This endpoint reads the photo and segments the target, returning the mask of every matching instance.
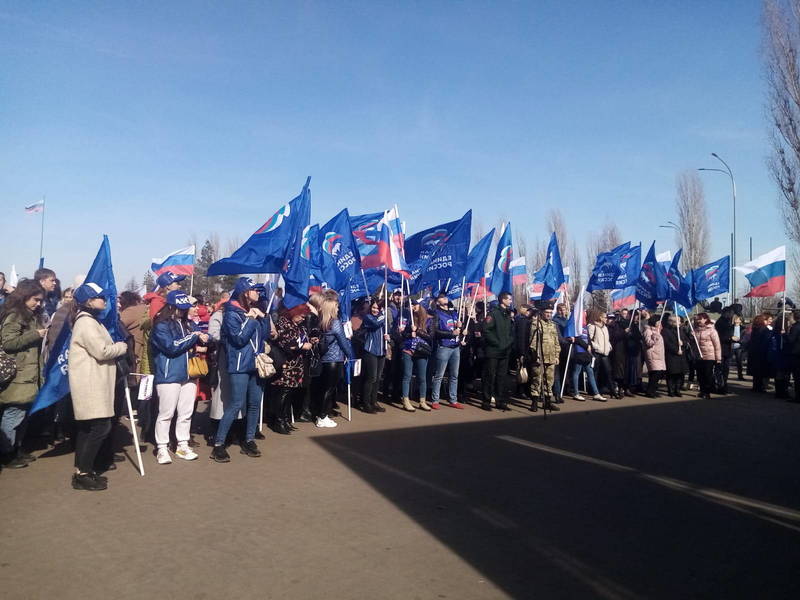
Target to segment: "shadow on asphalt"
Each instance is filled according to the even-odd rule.
[[[781,402],[734,400],[691,401],[556,414],[543,421],[542,416],[315,437],[315,441],[491,581],[515,598],[800,598],[800,480],[797,476],[797,441],[800,437],[800,410]],[[430,556],[431,576],[435,576],[437,556]]]

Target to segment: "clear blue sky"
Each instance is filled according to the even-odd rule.
[[[22,208],[47,195],[46,261],[66,283],[87,270],[104,232],[110,236],[119,285],[146,272],[150,258],[184,246],[190,235],[245,239],[281,204],[298,193],[306,175],[313,175],[313,218],[322,222],[346,205],[353,213],[379,210],[397,203],[410,232],[458,217],[468,208],[486,225],[511,217],[514,231],[525,230],[530,241],[545,236],[543,217],[549,207],[560,207],[578,240],[611,219],[629,240],[657,241],[658,250],[676,249],[671,232],[657,225],[674,218],[675,175],[683,169],[715,165],[709,154],[714,150],[733,166],[739,190],[739,255],[744,259],[750,234],[757,254],[784,243],[774,188],[765,170],[766,142],[760,48],[760,2],[333,2],[3,3],[0,7],[0,185],[4,217],[0,222],[0,271],[15,263],[21,275],[30,273],[38,259],[39,219]],[[731,222],[729,181],[719,174],[703,175],[712,219],[712,258],[728,253]]]

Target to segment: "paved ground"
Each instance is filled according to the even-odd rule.
[[[391,408],[383,415],[354,414],[354,422],[329,431],[305,427],[291,437],[268,435],[262,459],[249,459],[235,451],[230,465],[212,464],[203,446],[199,461],[158,466],[148,453],[144,479],[128,463],[110,474],[110,489],[100,493],[75,492],[68,486],[72,456],[42,457],[29,468],[0,474],[0,583],[3,598],[326,598],[470,599],[477,598],[799,598],[800,590],[800,480],[798,473],[800,407],[764,396],[754,397],[737,387],[737,394],[720,399],[627,399],[606,404],[568,402],[561,413],[544,418],[517,407],[510,413],[484,413],[476,408],[409,414]]]

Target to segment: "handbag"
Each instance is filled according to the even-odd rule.
[[[277,370],[274,364],[274,360],[270,355],[271,348],[269,344],[265,342],[264,352],[257,354],[255,358],[255,363],[259,378],[267,379],[270,378],[276,374]]]
[[[188,375],[190,379],[192,379],[206,376],[209,371],[207,362],[204,357],[194,356],[189,358],[188,363]]]
[[[528,371],[523,362],[521,358],[518,363],[517,376],[517,384],[523,384],[528,383],[529,377]]]
[[[423,339],[420,338],[414,348],[413,358],[428,358],[431,356],[432,352],[431,346]]]

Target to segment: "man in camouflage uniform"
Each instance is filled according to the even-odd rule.
[[[559,361],[560,346],[557,326],[552,319],[553,309],[551,302],[541,305],[538,317],[532,321],[531,340],[530,344],[533,366],[530,389],[532,400],[531,411],[536,411],[537,401],[541,398],[545,409],[552,411],[560,410],[551,400],[555,374],[555,367]]]

